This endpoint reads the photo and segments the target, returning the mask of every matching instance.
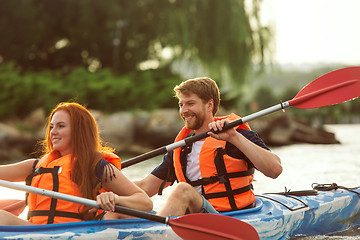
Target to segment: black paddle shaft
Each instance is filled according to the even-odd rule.
[[[145,219],[152,221],[159,222],[159,223],[168,224],[168,218],[161,216],[153,214],[146,212],[139,211],[137,210],[131,209],[117,205],[115,205],[115,212],[127,215]]]
[[[218,133],[240,125],[244,123],[242,119],[238,119],[227,124],[225,124],[222,131],[219,131],[209,130],[200,134],[187,138],[183,140],[154,150],[136,157],[130,159],[126,161],[121,164],[121,167],[124,168],[149,159],[166,153],[174,149],[188,145],[192,143],[200,140],[209,136],[208,134],[209,132]]]

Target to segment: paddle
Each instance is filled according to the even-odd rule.
[[[354,99],[360,96],[360,67],[349,67],[330,72],[314,80],[303,88],[293,99],[263,110],[229,123],[224,126],[223,131],[269,114],[286,108],[292,106],[299,108],[306,109],[316,108],[335,104]],[[124,168],[168,152],[179,147],[182,147],[189,144],[207,137],[209,132],[215,132],[211,130],[208,131],[154,150],[123,162],[120,167]]]
[[[25,201],[26,200],[14,199],[0,199],[0,208],[1,210],[5,210],[17,216],[23,212],[26,206]]]
[[[123,207],[116,205],[115,210],[116,212],[157,222],[169,225],[177,235],[184,239],[212,239],[216,240],[221,239],[233,239],[254,240],[258,240],[259,237],[255,229],[249,224],[232,217],[218,214],[190,214],[174,218],[164,217],[148,213]],[[59,199],[93,207],[98,208],[96,201],[52,191],[29,186],[25,185],[21,185],[3,180],[0,180],[0,186],[28,192],[53,198]]]

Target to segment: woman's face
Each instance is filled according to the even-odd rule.
[[[71,130],[70,117],[69,115],[66,111],[60,110],[53,114],[50,124],[50,136],[53,147],[53,150],[59,151],[62,157],[63,156],[64,156],[71,153]]]

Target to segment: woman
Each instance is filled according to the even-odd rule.
[[[113,213],[115,204],[142,211],[148,211],[152,209],[152,202],[145,192],[144,192],[123,175],[119,169],[112,164],[120,161],[111,148],[104,147],[99,135],[97,124],[94,118],[86,108],[77,103],[60,103],[52,112],[48,119],[45,138],[42,143],[44,155],[40,160],[32,159],[9,165],[0,166],[0,178],[7,181],[25,181],[32,186],[91,199],[96,199],[98,206],[108,212],[105,216],[106,219],[117,218],[117,214]],[[27,199],[29,207],[28,221],[21,219],[14,215],[5,211],[0,211],[0,225],[23,225],[71,222],[96,219],[94,211],[88,207],[79,204],[47,197],[30,193]],[[97,195],[101,190],[101,194]]]

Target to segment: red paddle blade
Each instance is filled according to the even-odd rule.
[[[182,238],[186,240],[196,240],[200,239],[213,240],[227,239],[256,240],[260,239],[259,236],[254,227],[249,224],[232,217],[227,216],[218,214],[200,213],[202,214],[190,214],[173,219],[169,219],[169,224],[172,228],[174,232]]]
[[[26,206],[25,204],[25,200],[13,199],[0,199],[0,208],[1,210],[5,210],[17,216],[23,212]]]
[[[354,99],[360,96],[360,67],[347,67],[349,68],[344,68],[330,72],[316,79],[307,85],[296,95],[294,99],[289,101],[290,106],[294,106],[298,108],[308,109],[321,107],[336,104]]]

